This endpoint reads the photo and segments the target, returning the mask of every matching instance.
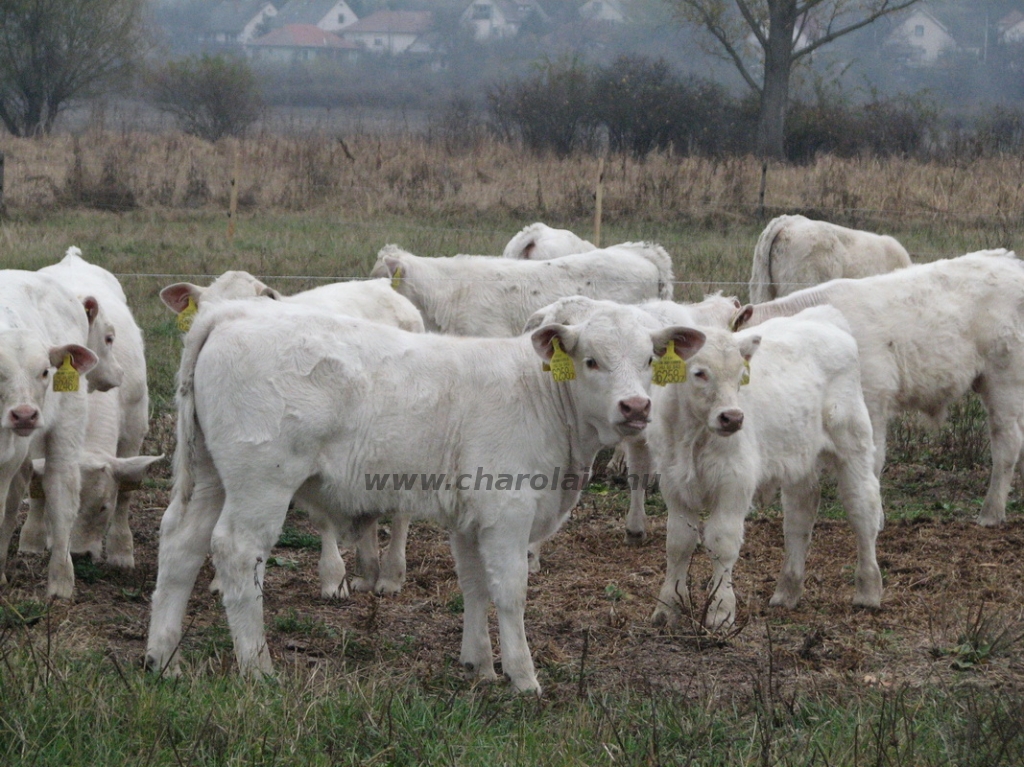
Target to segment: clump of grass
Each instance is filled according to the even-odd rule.
[[[1003,656],[1016,646],[1024,642],[1024,626],[1008,618],[1000,612],[986,612],[984,603],[980,603],[975,611],[969,611],[960,618],[962,625],[957,631],[952,644],[941,642],[932,646],[931,653],[934,658],[948,658],[952,668],[959,670],[971,670],[983,665],[995,658]]]
[[[292,526],[286,525],[283,529],[276,546],[287,548],[300,549],[319,550],[321,543],[320,537],[316,535],[304,532]]]

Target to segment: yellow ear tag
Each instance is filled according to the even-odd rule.
[[[652,364],[653,375],[652,382],[657,385],[662,386],[672,383],[683,383],[686,379],[687,372],[685,361],[674,351],[674,341],[670,340],[662,357]]]
[[[177,327],[181,333],[188,333],[198,309],[193,297],[189,295],[187,307],[177,315]]]
[[[740,382],[741,386],[750,384],[750,364],[749,360],[744,360],[744,367],[745,369]]]
[[[563,382],[572,380],[576,377],[574,365],[572,358],[561,348],[559,338],[556,336],[551,339],[554,350],[553,355],[548,365],[554,381],[559,382]]]
[[[72,364],[72,358],[70,354],[66,354],[62,363],[53,377],[53,390],[56,392],[75,392],[79,390],[79,374]]]
[[[398,291],[400,282],[403,275],[403,271],[401,266],[398,266],[392,276],[391,284],[392,290]]]

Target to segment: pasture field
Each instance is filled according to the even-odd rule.
[[[882,494],[888,520],[877,545],[886,588],[878,613],[852,609],[854,542],[829,484],[808,563],[807,594],[793,612],[766,609],[781,562],[781,517],[775,505],[752,513],[736,574],[741,618],[729,633],[653,629],[648,622],[664,569],[665,509],[657,493],[648,500],[653,535],[641,548],[624,542],[625,485],[600,472],[566,526],[546,548],[543,571],[531,578],[525,623],[545,697],[514,697],[505,684],[471,687],[458,668],[462,601],[444,534],[428,524],[414,524],[409,543],[407,584],[396,598],[357,594],[340,603],[320,600],[316,569],[320,542],[301,511],[291,516],[267,573],[263,606],[278,679],[250,683],[235,678],[228,630],[205,565],[189,607],[182,679],[155,679],[140,670],[156,568],[157,529],[170,489],[169,463],[158,463],[133,509],[137,567],[129,573],[88,561],[76,562],[77,590],[72,602],[44,602],[45,561],[11,552],[8,586],[0,593],[0,764],[718,765],[1008,765],[1024,763],[1024,511],[1019,485],[1010,495],[1007,526],[993,530],[974,525],[989,473],[984,415],[970,398],[955,408],[945,429],[928,434],[910,418],[893,423]],[[59,259],[70,244],[119,276],[146,337],[154,411],[146,453],[173,452],[173,377],[181,345],[172,314],[159,302],[158,289],[177,280],[205,284],[228,268],[246,269],[286,294],[331,280],[367,277],[378,249],[389,241],[419,255],[496,254],[519,228],[538,219],[593,239],[594,158],[520,159],[498,146],[457,154],[411,139],[312,137],[304,143],[263,137],[245,145],[234,236],[228,237],[227,203],[234,148],[185,138],[103,134],[86,140],[0,141],[7,158],[6,219],[0,221],[0,264],[35,269]],[[797,211],[893,234],[922,262],[986,247],[1019,247],[1024,221],[1018,161],[981,159],[966,167],[823,160],[809,167],[769,170],[766,215]],[[756,206],[761,167],[753,160],[696,161],[657,156],[644,163],[611,158],[606,165],[602,242],[657,240],[674,258],[680,300],[719,290],[745,298],[751,251],[763,224]],[[697,605],[710,566],[698,553],[692,573]]]

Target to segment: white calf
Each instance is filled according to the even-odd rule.
[[[910,256],[902,245],[891,236],[847,228],[827,222],[808,219],[801,215],[784,215],[771,220],[760,236],[755,247],[749,290],[751,302],[765,302],[812,285],[839,278],[858,278],[892,271],[911,265]]]
[[[939,425],[949,405],[971,390],[977,392],[987,412],[993,465],[989,486],[978,521],[985,526],[1004,522],[1006,501],[1024,438],[1024,267],[1012,252],[997,249],[916,265],[887,274],[857,279],[835,280],[768,303],[755,305],[747,326],[772,317],[790,315],[812,305],[829,304],[844,312],[860,350],[861,382],[872,423],[875,445],[875,473],[879,476],[884,465],[887,420],[899,410],[919,411]]]
[[[71,553],[89,553],[96,562],[105,555],[108,564],[128,569],[134,567],[134,551],[129,516],[132,495],[145,473],[145,469],[158,457],[138,458],[149,427],[149,404],[146,361],[142,333],[134,319],[121,285],[112,273],[83,259],[79,247],[70,247],[61,262],[39,270],[81,297],[94,296],[99,302],[108,325],[104,342],[111,346],[111,355],[122,372],[121,384],[112,392],[90,392],[88,425],[84,451],[91,455],[82,468],[83,480],[80,511],[72,534]],[[23,541],[30,530],[42,531],[39,502],[33,502],[22,535]]]
[[[455,335],[498,337],[517,336],[535,311],[563,297],[577,295],[634,304],[649,299],[671,299],[673,288],[671,259],[661,246],[648,243],[625,243],[609,248],[542,261],[516,260],[488,256],[418,257],[389,244],[380,250],[372,276],[391,278],[396,290],[410,299],[421,312],[427,330]]]
[[[74,590],[74,573],[70,555],[70,532],[79,504],[79,464],[87,417],[86,388],[79,375],[91,373],[97,365],[97,355],[85,346],[90,334],[89,319],[81,301],[50,278],[32,272],[5,270],[0,272],[0,496],[7,501],[0,530],[0,582],[3,581],[9,543],[16,527],[18,511],[30,473],[29,457],[44,457],[49,464],[42,483],[46,494],[44,528],[39,551],[50,545],[47,595],[69,599]],[[111,379],[100,376],[104,385]]]
[[[713,562],[709,607],[705,620],[709,627],[729,626],[734,620],[736,601],[732,576],[743,539],[743,523],[757,488],[764,483],[782,484],[786,558],[771,605],[794,607],[802,596],[806,555],[820,498],[819,474],[824,464],[836,470],[839,493],[856,536],[858,556],[854,600],[855,605],[879,607],[883,584],[875,556],[875,541],[882,517],[878,480],[873,472],[873,448],[870,419],[861,393],[857,347],[839,310],[819,307],[739,333],[709,328],[704,347],[688,361],[685,383],[653,390],[652,422],[648,436],[668,512],[666,577],[652,618],[656,624],[675,623],[690,606],[687,572],[698,541],[702,539]],[[701,513],[708,512],[701,536]]]
[[[552,535],[574,506],[597,450],[647,427],[652,354],[661,354],[671,340],[684,358],[700,347],[704,335],[688,328],[650,329],[656,323],[634,307],[613,307],[572,326],[550,324],[517,338],[480,339],[409,333],[378,324],[280,303],[273,313],[240,301],[202,309],[186,339],[179,376],[179,411],[174,492],[162,522],[158,571],[146,660],[156,670],[174,663],[189,594],[206,553],[212,550],[239,664],[243,672],[272,670],[264,633],[260,599],[266,562],[291,501],[331,516],[339,527],[389,509],[427,516],[448,528],[465,606],[461,662],[485,680],[495,677],[487,620],[489,599],[497,608],[504,671],[518,690],[540,691],[524,631],[528,543]],[[386,484],[394,476],[418,475],[422,482],[411,489]],[[549,361],[553,373],[542,371],[541,360]]]
[[[547,260],[566,255],[589,252],[597,249],[595,245],[579,237],[569,230],[555,229],[538,222],[527,226],[512,238],[504,249],[502,258],[524,260]]]
[[[190,315],[200,307],[213,301],[265,297],[279,301],[324,309],[346,316],[363,318],[413,332],[424,332],[424,323],[418,310],[409,300],[392,289],[389,279],[379,279],[333,283],[291,295],[283,295],[245,271],[228,271],[207,287],[178,282],[160,291],[161,300],[181,317]],[[396,594],[401,590],[406,574],[405,548],[410,521],[408,515],[396,514],[392,518],[390,543],[381,558],[378,547],[378,526],[376,520],[360,527],[356,547],[359,576],[353,579],[352,588],[357,591],[373,591],[378,594]],[[319,518],[313,510],[313,521],[321,535],[321,555],[319,569],[322,597],[327,598],[345,598],[349,596],[345,565],[338,548],[338,541],[342,531],[334,529],[329,518]],[[211,588],[219,589],[219,582],[215,581]]]

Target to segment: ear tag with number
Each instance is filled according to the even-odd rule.
[[[56,392],[75,392],[79,390],[79,372],[73,367],[71,354],[66,354],[62,363],[53,377],[53,390]]]
[[[187,307],[177,315],[177,327],[181,333],[188,333],[198,309],[193,297],[189,295]]]
[[[652,382],[657,385],[662,386],[672,383],[683,383],[686,379],[687,372],[685,361],[674,351],[674,341],[670,340],[664,353],[660,359],[653,363],[652,367],[653,373]]]
[[[741,378],[740,385],[742,386],[750,384],[750,361],[745,359],[744,362],[744,372]]]
[[[555,336],[551,339],[554,351],[548,367],[555,382],[563,382],[573,380],[576,376],[574,364],[572,358],[561,348],[559,338]]]
[[[392,290],[398,291],[403,274],[402,266],[398,266],[392,276],[391,284]]]

